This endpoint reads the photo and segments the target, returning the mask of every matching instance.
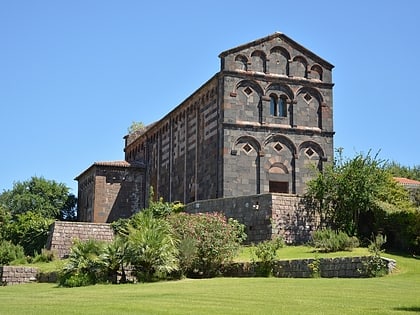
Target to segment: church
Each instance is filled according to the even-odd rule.
[[[333,65],[282,33],[275,33],[220,53],[220,70],[180,104],[159,120],[126,136],[124,148],[125,161],[95,162],[78,176],[78,202],[79,220],[87,222],[111,222],[119,218],[128,217],[146,207],[151,186],[155,197],[171,202],[181,202],[187,205],[194,204],[196,209],[199,202],[264,195],[289,197],[304,195],[306,182],[312,178],[315,169],[322,170],[325,164],[333,161],[333,92],[332,73]]]

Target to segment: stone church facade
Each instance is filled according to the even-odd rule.
[[[179,201],[187,204],[203,200],[267,194],[302,195],[305,191],[305,184],[311,177],[315,168],[321,169],[333,159],[333,100],[332,65],[282,33],[276,33],[223,52],[219,55],[221,62],[220,70],[197,90],[160,120],[139,131],[125,137],[125,161],[96,163],[76,178],[79,182],[79,213],[81,220],[107,222],[119,217],[129,216],[145,207],[150,186],[154,191],[155,197],[162,197],[167,201]],[[113,208],[122,211],[119,215],[112,215]],[[104,200],[97,206],[97,199]]]

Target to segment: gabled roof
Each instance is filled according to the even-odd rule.
[[[330,63],[317,55],[281,32],[276,32],[270,35],[250,42],[236,47],[225,51],[219,54],[219,58],[223,58],[231,54],[236,53],[247,48],[258,45],[276,38],[280,38],[294,47],[305,55],[309,56],[327,68],[331,69],[335,67]]]

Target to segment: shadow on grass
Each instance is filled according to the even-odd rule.
[[[412,312],[416,312],[416,313],[420,312],[420,306],[416,307],[418,306],[413,306],[409,307],[399,307],[393,308],[394,310],[401,311]]]

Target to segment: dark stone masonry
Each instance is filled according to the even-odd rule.
[[[129,216],[147,207],[149,192],[153,188],[155,198],[170,202],[178,201],[184,203],[192,211],[214,211],[217,207],[207,210],[204,205],[211,207],[215,200],[222,200],[224,212],[246,224],[250,239],[258,241],[277,235],[283,235],[288,242],[304,241],[314,227],[315,220],[299,204],[301,195],[305,192],[306,184],[312,177],[315,169],[322,170],[326,164],[333,162],[333,98],[332,65],[283,33],[275,33],[225,51],[220,54],[220,70],[205,83],[159,120],[125,137],[124,161],[96,162],[76,177],[78,184],[78,209],[79,221],[103,223]],[[259,206],[251,201],[262,195],[258,212],[253,206]],[[149,104],[139,104],[139,117]],[[248,198],[249,208],[243,206],[243,200]],[[158,96],[153,106],[160,106]],[[268,227],[271,220],[274,227]],[[272,194],[271,198],[264,195]]]

